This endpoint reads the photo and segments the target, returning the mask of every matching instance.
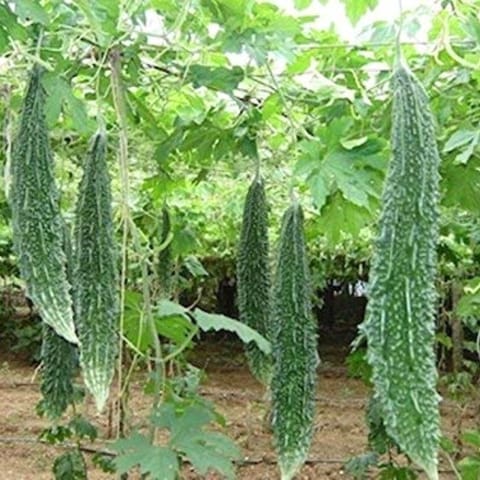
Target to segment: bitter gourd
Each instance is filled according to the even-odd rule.
[[[42,411],[51,419],[55,419],[59,418],[74,400],[74,389],[73,380],[76,368],[76,350],[74,345],[58,335],[50,326],[45,323],[43,325],[43,331],[41,355],[42,361],[42,373],[41,392],[43,397],[40,403]]]
[[[263,180],[257,175],[250,186],[245,200],[242,225],[237,260],[238,303],[240,316],[240,320],[260,333],[269,340],[270,336],[269,328],[270,310],[270,286],[268,228],[268,210]],[[271,357],[260,350],[253,341],[246,345],[246,352],[251,371],[259,381],[268,386],[271,375]]]
[[[80,361],[86,386],[95,399],[98,410],[102,410],[107,400],[115,366],[115,359],[117,352],[118,334],[116,325],[118,309],[117,274],[116,259],[112,220],[110,179],[106,158],[106,136],[104,130],[99,130],[92,139],[91,146],[87,156],[79,189],[79,194],[75,216],[75,244],[74,259],[75,291],[74,300],[77,328],[81,344],[80,353]]]
[[[40,403],[40,408],[50,419],[57,419],[62,415],[69,405],[73,403],[75,394],[73,382],[77,366],[77,348],[71,343],[67,341],[56,333],[50,326],[44,323],[43,328],[41,357],[42,363],[42,372],[41,385],[40,389],[43,397]],[[63,245],[67,260],[67,277],[70,284],[73,284],[73,262],[70,234],[65,223],[63,226],[64,241]]]
[[[19,131],[13,143],[11,163],[11,186],[9,197],[12,213],[13,238],[21,276],[26,284],[27,294],[38,309],[41,319],[67,340],[74,343],[78,342],[73,319],[71,295],[66,273],[66,261],[63,249],[63,233],[58,194],[53,172],[53,158],[50,148],[44,111],[45,93],[41,83],[42,72],[40,66],[34,66],[31,73],[24,101]]]
[[[438,231],[439,157],[435,136],[434,123],[425,91],[417,79],[403,63],[399,63],[393,74],[393,103],[391,143],[393,152],[384,189],[378,236],[375,246],[370,273],[369,298],[365,321],[361,328],[366,334],[368,345],[368,360],[372,367],[376,398],[380,403],[387,432],[410,458],[425,470],[431,480],[437,480],[437,451],[439,439],[439,416],[434,347],[436,294],[434,284],[436,273],[436,248]]]
[[[272,340],[273,362],[273,373],[271,385],[272,395],[272,424],[282,480],[291,480],[304,463],[310,446],[313,430],[316,369],[318,363],[316,327],[311,312],[311,290],[303,227],[303,213],[300,205],[295,201],[287,210],[283,216],[278,257],[273,290],[273,331]]]

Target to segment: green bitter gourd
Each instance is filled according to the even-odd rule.
[[[68,407],[75,400],[74,378],[77,367],[77,348],[71,343],[67,341],[56,333],[50,326],[44,323],[43,328],[41,356],[42,364],[42,368],[41,385],[40,389],[43,397],[40,403],[40,410],[52,419],[56,419],[60,417]],[[71,246],[70,233],[65,223],[63,227],[64,250],[67,258],[67,277],[70,284],[73,283],[72,247]]]
[[[53,158],[50,148],[44,111],[45,93],[41,83],[42,71],[37,65],[32,68],[25,97],[19,130],[12,147],[11,170],[12,181],[9,197],[12,213],[13,238],[21,276],[26,284],[27,294],[37,308],[42,319],[60,335],[70,342],[77,343],[72,310],[72,302],[66,272],[66,260],[63,248],[63,233],[58,194],[53,171]]]
[[[311,290],[303,227],[303,213],[300,205],[295,201],[283,215],[277,264],[273,292],[273,333],[272,337],[273,373],[271,385],[273,418],[272,424],[282,480],[290,480],[301,468],[309,451],[313,430],[316,369],[318,362],[316,326],[311,313]]]
[[[106,135],[102,128],[92,138],[91,146],[87,156],[81,181],[75,217],[75,246],[74,257],[75,291],[74,300],[77,328],[81,344],[80,353],[80,361],[86,386],[95,399],[98,411],[102,411],[108,398],[110,385],[114,373],[118,339],[117,319],[118,309],[117,274],[116,259],[112,220],[110,179],[106,158]]]
[[[407,455],[423,469],[431,480],[437,480],[437,453],[439,438],[439,397],[436,391],[437,376],[434,349],[436,292],[434,283],[436,274],[436,247],[438,233],[439,159],[434,129],[434,123],[426,94],[421,84],[405,65],[400,62],[393,73],[393,116],[391,140],[393,153],[384,189],[378,236],[375,247],[370,274],[369,298],[365,321],[361,328],[366,334],[368,345],[368,360],[373,368],[373,379],[376,397],[380,403],[387,432]]]
[[[270,313],[270,286],[268,228],[268,210],[263,180],[257,175],[250,186],[245,200],[241,233],[237,258],[238,301],[240,320],[260,333],[269,340],[270,337],[269,327]],[[255,377],[264,384],[268,386],[271,375],[271,357],[260,350],[254,342],[250,342],[246,347],[246,352],[250,368]]]

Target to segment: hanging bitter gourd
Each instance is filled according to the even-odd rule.
[[[106,136],[103,129],[97,132],[92,139],[79,189],[79,194],[75,216],[75,240],[74,263],[75,287],[74,301],[77,328],[81,344],[80,353],[80,361],[86,386],[95,399],[98,411],[102,410],[108,398],[109,390],[114,372],[118,339],[117,318],[118,310],[117,271],[111,207],[110,177],[106,160]]]
[[[42,345],[41,354],[42,366],[41,385],[40,389],[43,397],[40,403],[40,410],[46,414],[50,419],[56,419],[60,417],[68,407],[68,406],[74,402],[75,394],[73,382],[77,367],[77,348],[71,343],[67,341],[56,333],[50,326],[44,323],[43,328]],[[73,262],[70,234],[65,223],[63,227],[64,250],[67,258],[67,277],[70,284],[73,284]]]
[[[41,392],[43,397],[40,403],[40,408],[50,419],[58,419],[74,401],[74,387],[73,380],[76,369],[76,349],[74,345],[58,335],[50,326],[44,323],[43,330],[41,355],[42,363],[42,371]]]
[[[283,215],[278,257],[273,290],[273,332],[272,336],[273,372],[271,385],[273,418],[272,425],[282,480],[290,480],[299,471],[305,460],[308,453],[313,433],[314,405],[316,378],[316,369],[318,362],[316,326],[311,314],[311,290],[303,226],[303,213],[300,205],[295,201]]]
[[[13,238],[21,276],[26,284],[27,294],[38,309],[41,319],[67,340],[74,343],[78,342],[74,326],[71,295],[66,273],[66,261],[63,249],[63,235],[58,193],[53,172],[53,158],[50,148],[44,111],[45,93],[41,83],[42,72],[40,66],[34,66],[31,73],[24,102],[19,131],[12,145],[11,172],[12,181],[9,196],[12,214]]]
[[[365,321],[361,328],[366,334],[368,345],[368,361],[372,365],[375,394],[380,404],[387,432],[407,455],[423,469],[431,480],[437,479],[437,451],[439,439],[439,416],[434,347],[436,294],[434,285],[436,273],[436,248],[438,231],[439,161],[434,129],[434,123],[425,91],[408,67],[400,62],[393,74],[393,105],[391,142],[393,153],[384,189],[378,236],[375,246],[370,273],[369,298]]]
[[[268,225],[268,210],[263,180],[258,174],[250,186],[245,200],[241,233],[238,251],[237,266],[238,301],[240,320],[260,333],[270,340],[269,322],[270,318],[270,287]],[[268,386],[271,375],[271,357],[260,350],[254,342],[250,342],[245,348],[251,371],[259,381]]]

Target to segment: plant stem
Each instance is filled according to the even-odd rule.
[[[121,335],[124,329],[125,311],[125,301],[126,281],[128,264],[127,255],[129,228],[128,216],[130,215],[128,202],[129,194],[128,157],[128,143],[125,106],[122,89],[120,52],[112,49],[110,58],[111,72],[111,80],[113,99],[119,127],[119,158],[121,181],[121,191],[120,214],[122,226],[121,264],[120,285],[120,310],[119,329]],[[118,378],[118,391],[122,393],[123,342],[120,334],[117,374]],[[123,394],[118,400],[119,404],[117,427],[117,438],[123,435],[123,430],[121,416]]]
[[[121,180],[121,217],[123,229],[122,251],[120,333],[124,332],[126,279],[127,273],[127,260],[128,238],[132,239],[134,248],[137,252],[141,251],[142,247],[138,232],[131,216],[128,200],[130,195],[128,153],[127,114],[121,71],[120,51],[115,47],[110,54],[111,76],[112,91],[119,129],[120,152],[119,157]],[[141,266],[143,303],[145,321],[150,329],[154,344],[155,360],[153,410],[157,407],[160,402],[163,389],[163,382],[165,378],[165,368],[162,359],[162,350],[152,313],[152,304],[150,292],[150,284],[146,259],[141,259]],[[128,388],[122,385],[123,378],[122,376],[123,342],[120,340],[120,349],[118,369],[120,399],[120,412],[122,408],[122,399],[127,392]],[[154,440],[156,428],[152,426],[150,432],[151,440]],[[129,377],[125,380],[129,382]]]

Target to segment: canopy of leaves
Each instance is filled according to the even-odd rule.
[[[324,13],[324,1],[297,0],[291,4],[299,11],[294,16],[281,9],[281,2],[213,0],[118,2],[114,0],[81,0],[74,2],[17,0],[0,4],[0,76],[2,80],[0,118],[8,141],[16,118],[27,70],[36,59],[45,67],[44,86],[48,96],[46,112],[57,162],[65,214],[72,212],[79,163],[95,125],[95,116],[100,109],[112,139],[112,158],[117,149],[115,141],[118,132],[110,80],[110,60],[112,49],[120,51],[128,120],[131,197],[129,201],[137,227],[150,238],[158,227],[161,207],[167,199],[172,211],[174,255],[185,258],[192,254],[230,256],[235,250],[241,216],[241,194],[253,173],[259,156],[273,210],[272,239],[277,235],[280,213],[288,203],[289,186],[293,185],[306,200],[307,238],[316,238],[317,246],[333,255],[358,248],[368,253],[372,229],[377,217],[383,177],[390,156],[388,142],[390,125],[389,80],[396,34],[394,20],[368,22],[368,13],[377,8],[378,0],[341,0],[338,6],[357,29],[356,42],[346,41],[332,27],[320,30],[318,20]],[[446,211],[456,210],[474,216],[480,205],[480,116],[478,55],[480,47],[479,1],[450,1],[417,8],[403,13],[403,52],[430,95],[442,158],[442,201]],[[114,167],[113,193],[119,206],[120,183]],[[0,151],[0,163],[7,162],[8,149]],[[8,174],[3,186],[8,189]]]

